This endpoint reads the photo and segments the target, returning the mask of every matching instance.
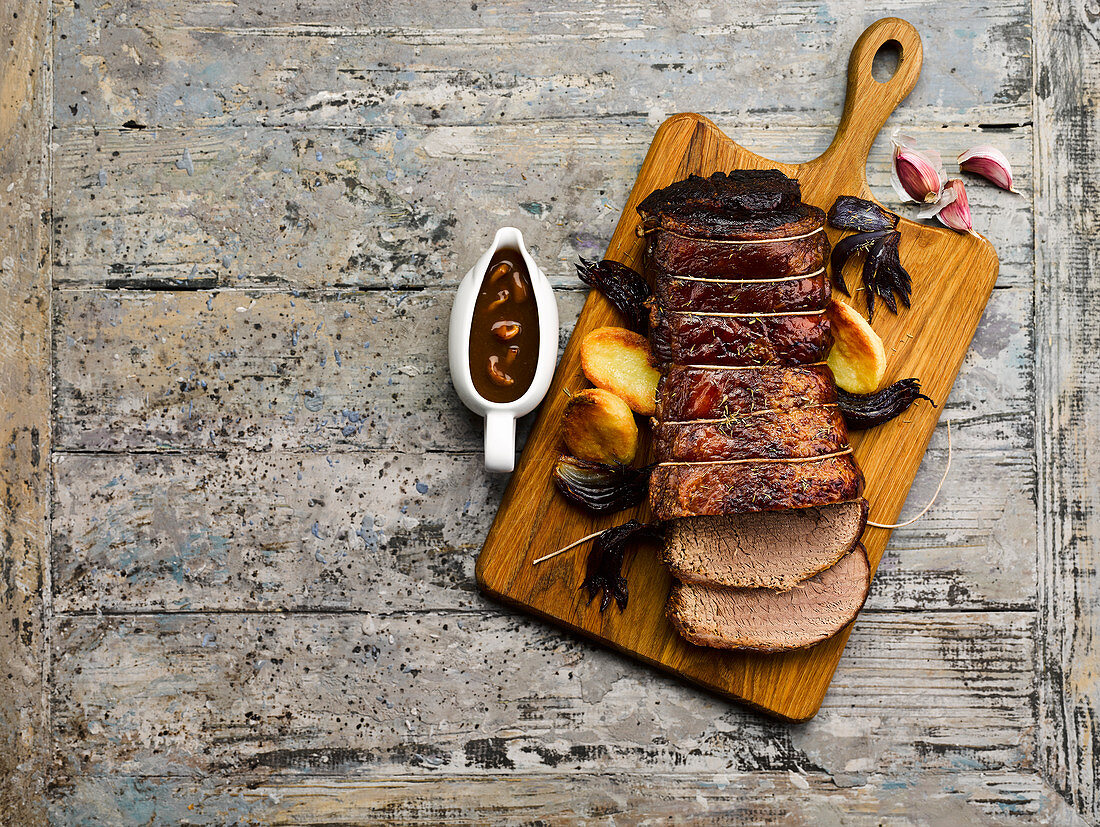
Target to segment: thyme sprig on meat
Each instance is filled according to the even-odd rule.
[[[831,258],[832,280],[835,287],[846,295],[851,295],[843,278],[843,265],[859,255],[864,255],[861,279],[867,295],[868,319],[873,320],[876,298],[882,301],[893,313],[897,313],[897,297],[905,307],[910,307],[911,289],[911,277],[901,264],[898,250],[901,234],[896,228],[900,218],[872,202],[853,196],[840,196],[828,213],[829,224],[839,229],[855,231],[856,234],[841,239],[834,248]]]

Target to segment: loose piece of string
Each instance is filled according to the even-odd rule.
[[[947,428],[948,452],[946,467],[939,483],[929,503],[914,517],[904,522],[895,524],[883,524],[868,520],[866,525],[878,528],[887,529],[894,529],[908,526],[922,518],[931,508],[934,504],[950,471],[953,453],[951,430],[951,423],[949,419],[946,423]],[[585,536],[568,545],[534,560],[531,565],[538,564],[575,548],[601,535],[604,530],[600,530]]]
[[[917,521],[927,513],[935,502],[938,495],[948,475],[950,469],[952,457],[951,423],[948,419],[947,426],[948,450],[947,463],[941,480],[928,504],[914,517],[904,522],[896,524],[881,524],[868,520],[866,525],[878,528],[889,529],[894,529],[907,526]]]
[[[542,562],[572,549],[584,543],[597,537],[605,531],[601,530],[581,538],[566,546],[534,560],[531,565],[536,565]]]

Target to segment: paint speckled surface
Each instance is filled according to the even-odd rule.
[[[1095,185],[1098,20],[1091,10],[1052,3],[631,2],[457,3],[56,1],[0,4],[6,43],[0,116],[5,199],[0,199],[0,419],[5,439],[0,642],[1,822],[22,824],[649,823],[839,824],[1094,823],[1100,816],[1097,791],[1096,477],[1100,403],[1087,389],[1099,366]],[[890,204],[888,135],[898,126],[947,157],[975,143],[996,143],[1011,157],[1022,198],[967,180],[976,225],[998,248],[1000,280],[945,410],[954,431],[954,469],[927,518],[895,534],[820,716],[798,727],[771,722],[487,602],[473,587],[473,562],[504,488],[480,466],[480,424],[454,397],[445,368],[449,293],[501,224],[518,226],[556,287],[565,336],[585,298],[571,262],[602,253],[656,126],[675,111],[701,111],[742,144],[778,159],[808,159],[827,145],[841,107],[847,51],[866,24],[889,13],[911,20],[925,38],[924,74],[875,145],[867,171],[873,190]],[[928,500],[944,464],[946,439],[936,435],[906,511]]]

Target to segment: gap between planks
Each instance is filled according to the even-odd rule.
[[[432,122],[423,121],[370,124],[293,122],[262,119],[243,123],[234,121],[194,124],[144,124],[139,127],[108,124],[67,124],[58,127],[58,132],[97,136],[104,134],[179,133],[212,132],[227,130],[253,131],[259,128],[276,131],[331,131],[356,133],[394,131],[411,127],[428,130],[483,129],[561,124],[609,122],[619,126],[639,125],[650,129],[652,125],[648,112],[626,110],[617,113],[595,112],[573,115],[550,115],[531,118],[514,118],[498,120]],[[804,118],[806,114],[820,114],[818,110],[793,110],[771,112],[767,121],[745,121],[745,113],[737,110],[697,109],[695,113],[719,124],[723,122],[735,124],[738,132],[783,128],[795,130],[836,130],[837,120],[818,120]],[[923,129],[938,127],[946,131],[977,132],[983,134],[1008,135],[1031,132],[1033,125],[1029,121],[1013,122],[1006,128],[998,124],[976,123],[971,120],[941,120],[921,124]]]
[[[134,609],[54,610],[51,617],[56,619],[65,618],[134,617],[155,616],[161,618],[177,616],[181,617],[212,616],[276,616],[290,618],[294,616],[352,617],[367,616],[379,618],[394,618],[422,616],[475,616],[520,621],[531,627],[546,629],[548,624],[535,618],[518,615],[513,611],[482,598],[485,602],[481,605],[468,608],[445,607],[413,608],[382,611],[365,608],[314,608],[308,607],[257,609],[244,608],[224,609],[212,608],[193,610],[142,608]],[[894,609],[867,606],[860,612],[860,616],[874,615],[883,617],[937,615],[970,615],[999,614],[1007,616],[1031,616],[1040,610],[1036,607],[1007,607],[1003,604],[960,608],[945,606]],[[551,624],[550,628],[558,635],[581,644],[600,649],[609,649],[601,643],[585,639],[574,633]]]

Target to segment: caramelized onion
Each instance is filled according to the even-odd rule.
[[[851,257],[860,253],[865,253],[880,239],[886,235],[886,231],[879,231],[856,234],[844,237],[834,246],[831,256],[832,281],[835,288],[847,296],[851,296],[843,277],[843,268]]]
[[[920,381],[916,378],[907,378],[894,383],[885,388],[870,394],[853,394],[837,388],[837,402],[849,430],[864,430],[887,422],[905,411],[918,399],[925,399],[935,407],[935,403],[927,396],[920,392]]]
[[[834,228],[862,233],[875,232],[895,229],[899,221],[899,217],[870,201],[854,196],[839,196],[828,212],[827,220]]]
[[[552,475],[556,487],[567,500],[597,513],[607,513],[621,510],[641,503],[645,498],[652,466],[637,468],[586,461],[562,454],[555,466]]]
[[[644,332],[648,325],[648,311],[644,305],[651,292],[649,286],[641,275],[629,267],[618,262],[608,259],[597,262],[582,257],[576,267],[580,279],[586,284],[600,291],[629,322],[632,329]]]
[[[867,292],[868,316],[869,321],[873,318],[875,299],[877,295],[894,314],[898,311],[894,295],[895,291],[906,307],[910,306],[911,278],[900,262],[898,248],[901,232],[894,231],[886,234],[872,245],[865,257],[862,272],[863,284]]]
[[[590,602],[598,593],[603,592],[600,607],[601,613],[607,608],[613,597],[621,611],[625,610],[628,600],[627,580],[622,575],[622,567],[628,543],[633,540],[647,540],[658,539],[661,535],[659,526],[643,524],[633,519],[622,525],[607,529],[595,539],[587,561],[587,574],[581,586],[588,591]]]
[[[876,231],[847,236],[840,240],[834,248],[831,257],[832,279],[834,287],[846,295],[850,295],[843,276],[843,269],[847,261],[863,253],[862,282],[867,294],[868,320],[873,319],[876,297],[884,302],[891,312],[897,313],[895,293],[905,307],[910,307],[911,291],[911,277],[901,264],[898,249],[901,234],[897,231]]]

